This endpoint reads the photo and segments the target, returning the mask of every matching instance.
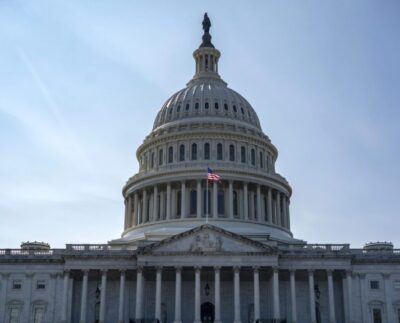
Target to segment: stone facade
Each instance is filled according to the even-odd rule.
[[[293,191],[286,179],[274,171],[278,152],[262,129],[256,112],[242,96],[228,87],[218,74],[218,64],[221,54],[211,43],[209,20],[205,20],[205,32],[202,45],[193,54],[196,63],[194,76],[184,89],[177,92],[162,106],[155,120],[153,129],[138,149],[139,172],[128,180],[123,189],[125,204],[125,223],[121,237],[103,245],[67,245],[62,249],[52,249],[45,243],[25,243],[18,249],[0,249],[0,323],[43,323],[142,322],[146,320],[167,323],[211,322],[220,323],[284,322],[299,323],[391,323],[400,322],[400,250],[387,243],[368,244],[362,249],[355,249],[345,244],[312,245],[293,237],[290,224],[290,198]],[[222,176],[220,181],[207,181],[207,168]]]

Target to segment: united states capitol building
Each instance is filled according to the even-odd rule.
[[[293,236],[291,229],[290,199],[293,191],[287,180],[275,171],[278,151],[262,128],[256,112],[247,100],[229,87],[219,74],[218,65],[221,53],[215,48],[211,40],[209,19],[206,14],[203,21],[204,33],[200,47],[194,51],[195,74],[185,87],[171,96],[162,106],[155,118],[153,129],[136,151],[140,170],[128,180],[123,188],[125,204],[125,221],[121,237],[102,245],[69,244],[63,249],[52,249],[47,243],[31,242],[23,243],[20,249],[0,249],[0,322],[11,323],[96,323],[162,322],[167,323],[250,323],[254,322],[321,323],[400,323],[400,251],[387,242],[368,243],[361,249],[355,249],[346,244],[310,244]],[[221,177],[221,181],[207,181],[208,167]]]

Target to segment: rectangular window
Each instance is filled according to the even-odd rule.
[[[379,288],[379,281],[373,280],[371,281],[370,282],[370,288],[374,290],[378,290]]]
[[[395,282],[394,280],[394,289],[399,290],[400,288],[400,280],[396,280]]]
[[[18,308],[11,308],[10,313],[10,318],[9,322],[12,323],[19,323],[20,309]]]
[[[21,280],[14,280],[12,285],[12,289],[16,290],[20,290],[22,287],[22,285]]]
[[[375,308],[373,310],[373,323],[382,323],[382,318],[381,309]]]
[[[45,290],[46,288],[46,282],[43,280],[38,280],[36,285],[36,289],[41,290]]]
[[[43,308],[35,308],[34,315],[34,323],[41,323],[43,322],[44,310]]]

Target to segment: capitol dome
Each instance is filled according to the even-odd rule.
[[[155,119],[152,131],[137,150],[136,155],[139,162],[139,172],[129,179],[123,189],[126,207],[124,230],[121,238],[112,242],[119,243],[160,240],[207,223],[253,239],[264,240],[274,240],[278,243],[292,243],[296,241],[291,233],[289,208],[291,188],[285,178],[275,172],[275,165],[278,155],[277,149],[263,132],[256,112],[245,98],[227,86],[226,82],[219,76],[218,65],[221,54],[212,44],[209,29],[203,26],[204,31],[201,46],[192,53],[195,60],[195,74],[185,88],[172,95],[162,106]],[[219,182],[207,180],[207,169],[212,170],[222,178]]]

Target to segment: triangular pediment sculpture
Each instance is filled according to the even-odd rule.
[[[265,245],[262,243],[231,232],[209,224],[205,224],[198,227],[176,235],[142,248],[139,252],[145,254],[181,254],[185,253],[198,254],[224,254],[228,253],[237,254],[260,253],[276,253],[276,251],[273,247]]]

